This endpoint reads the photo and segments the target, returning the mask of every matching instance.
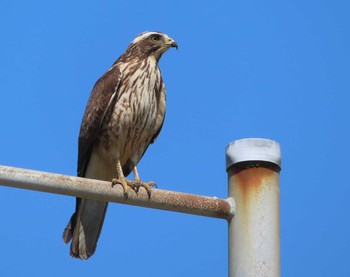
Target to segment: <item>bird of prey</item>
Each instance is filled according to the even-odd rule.
[[[109,181],[113,184],[121,184],[124,189],[124,195],[127,199],[129,189],[137,190],[141,187],[145,188],[150,198],[152,182],[146,183],[141,181],[136,167],[149,145],[155,141],[161,130],[165,115],[166,96],[164,84],[158,63],[163,53],[171,47],[178,47],[177,42],[162,32],[144,32],[137,36],[130,44],[127,49],[111,67],[95,84],[91,93],[81,124],[78,146],[78,165],[77,172],[80,177]],[[70,253],[72,257],[87,259],[94,254],[102,227],[108,203],[88,199],[76,198],[76,209],[63,233],[63,239],[65,243],[71,242]],[[134,177],[133,182],[125,178],[133,171]]]

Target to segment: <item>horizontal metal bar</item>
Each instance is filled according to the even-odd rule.
[[[0,185],[45,192],[92,199],[102,201],[119,203],[163,210],[171,211],[204,216],[224,219],[228,219],[232,218],[234,211],[234,205],[232,199],[224,199],[177,192],[157,189],[153,189],[150,200],[145,190],[141,188],[138,193],[130,189],[128,199],[124,198],[123,188],[117,185],[112,187],[110,182],[65,175],[51,173],[18,168],[5,166],[0,166]]]

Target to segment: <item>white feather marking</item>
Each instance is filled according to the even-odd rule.
[[[86,252],[85,237],[84,229],[83,228],[82,224],[80,224],[79,227],[79,254],[80,258],[85,259],[85,260],[88,259],[88,256]]]
[[[150,31],[145,31],[147,32],[144,32],[138,35],[132,42],[132,44],[135,44],[147,37],[154,34],[164,35],[163,33]]]

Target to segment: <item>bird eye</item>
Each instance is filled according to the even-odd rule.
[[[154,42],[158,42],[159,41],[159,37],[157,36],[152,36],[151,40]]]

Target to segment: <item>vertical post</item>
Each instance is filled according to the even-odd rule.
[[[281,163],[280,145],[273,140],[250,138],[235,141],[227,146],[226,151],[226,166],[228,174],[229,197],[234,197],[236,208],[235,216],[229,222],[229,277],[262,276],[276,277],[280,275],[280,244],[279,203],[279,175]]]

